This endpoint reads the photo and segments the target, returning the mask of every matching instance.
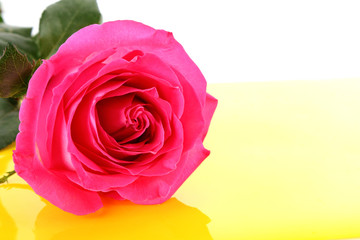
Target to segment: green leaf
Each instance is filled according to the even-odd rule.
[[[0,23],[3,23],[4,21],[2,15],[2,6],[0,2]]]
[[[65,42],[70,35],[82,28],[91,24],[100,23],[101,15],[97,5],[96,0],[62,0],[50,6],[43,12],[40,22],[39,29],[39,33],[37,36],[37,42],[40,47],[40,56],[45,59],[47,59],[56,52],[60,45]]]
[[[33,69],[33,65],[28,61],[27,57],[20,53],[12,44],[8,44],[0,60],[0,97],[4,98],[15,97],[25,93],[27,88],[28,82],[31,76]]]
[[[4,23],[0,23],[0,32],[4,32],[13,33],[21,35],[25,37],[31,37],[31,34],[32,28],[24,27],[20,27],[8,25]]]
[[[4,32],[0,32],[0,53],[4,50],[8,43],[11,43],[17,47],[21,52],[30,56],[35,59],[37,59],[38,53],[38,48],[36,44],[31,38],[25,37],[15,33]]]
[[[18,132],[18,127],[20,123],[19,118],[19,112],[16,106],[17,105],[12,104],[8,99],[4,99],[0,98],[0,149],[4,148],[5,147],[14,141]]]

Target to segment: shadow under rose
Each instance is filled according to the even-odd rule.
[[[173,198],[162,204],[156,205],[137,205],[127,201],[119,202],[108,198],[104,204],[104,208],[93,214],[82,216],[77,216],[64,212],[50,204],[48,204],[42,209],[37,218],[35,225],[35,235],[37,240],[50,239],[160,239],[212,239],[206,224],[211,221],[207,216],[197,209],[186,205]]]

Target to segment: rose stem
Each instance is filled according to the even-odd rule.
[[[7,172],[7,175],[4,175],[4,176],[0,178],[0,184],[7,182],[8,182],[8,178],[14,174],[16,173],[14,169],[13,171],[11,171]]]

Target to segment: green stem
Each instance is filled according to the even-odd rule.
[[[11,171],[7,172],[7,174],[0,178],[0,184],[7,182],[8,182],[8,178],[14,174],[16,173],[14,169],[13,171]]]

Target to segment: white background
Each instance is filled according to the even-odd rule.
[[[173,32],[175,37],[184,47],[200,68],[209,82],[260,81],[289,80],[312,80],[354,78],[360,77],[360,1],[353,0],[325,1],[320,0],[284,1],[262,1],[250,0],[246,1],[226,0],[211,1],[189,0],[176,1],[168,0],[122,0],[118,1],[104,0],[97,0],[104,21],[123,19],[129,19],[139,21],[156,28]],[[3,16],[6,22],[11,25],[32,26],[36,34],[40,13],[54,0],[2,0]]]

